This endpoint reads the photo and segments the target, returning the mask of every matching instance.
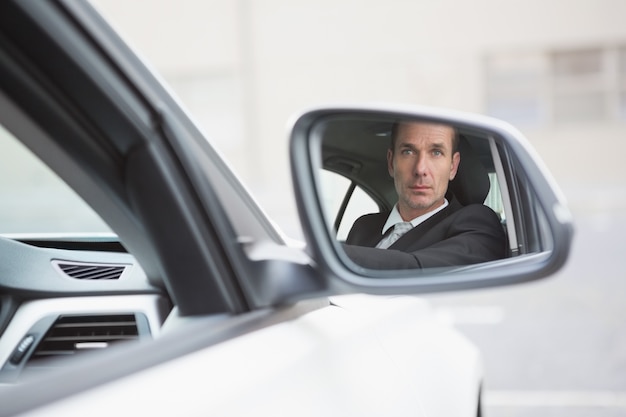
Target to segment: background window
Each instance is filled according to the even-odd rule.
[[[607,92],[609,72],[606,64],[605,53],[600,48],[574,51],[558,52],[552,54],[552,61],[554,81],[554,122],[598,121],[607,119],[609,113]]]
[[[523,127],[542,126],[550,124],[564,125],[573,123],[598,122],[620,119],[626,119],[626,47],[609,46],[583,49],[547,51],[534,53],[523,53],[509,52],[492,54],[486,58],[486,113]]]
[[[487,59],[487,96],[486,101],[487,113],[495,117],[515,122],[522,125],[536,125],[542,123],[545,117],[545,110],[542,96],[544,91],[546,62],[545,57],[540,54],[502,54],[492,56]]]
[[[626,47],[619,48],[618,57],[618,61],[619,97],[619,117],[624,120],[626,120]]]

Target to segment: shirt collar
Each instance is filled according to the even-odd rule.
[[[383,227],[382,232],[383,236],[391,228],[396,224],[404,222],[399,212],[396,204],[389,215],[387,220]],[[423,222],[449,205],[448,200],[444,198],[444,203],[437,208],[429,212],[415,218],[410,221],[413,226],[414,227],[418,225]]]

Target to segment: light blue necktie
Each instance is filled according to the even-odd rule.
[[[377,248],[385,249],[391,246],[395,242],[404,234],[413,228],[413,225],[409,222],[402,222],[394,225],[393,231],[377,245]]]

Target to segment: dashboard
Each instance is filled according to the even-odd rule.
[[[119,343],[156,337],[173,306],[163,290],[152,284],[133,256],[125,252],[119,244],[109,239],[25,239],[17,240],[0,237],[0,384],[13,384],[24,376],[43,371],[63,362],[51,359],[68,358],[107,348]]]

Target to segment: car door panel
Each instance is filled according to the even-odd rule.
[[[125,413],[142,413],[237,416],[246,415],[308,416],[331,415],[360,416],[472,416],[478,399],[460,395],[455,402],[443,401],[441,397],[466,392],[468,386],[477,386],[480,366],[476,350],[448,328],[434,326],[429,308],[424,301],[416,298],[394,299],[366,296],[333,298],[331,305],[290,320],[243,335],[121,379],[114,385],[100,387],[74,399],[70,398],[40,413],[36,411],[25,415],[36,416],[59,412],[66,416],[83,415],[86,404],[100,404],[89,415],[110,415],[123,403]],[[450,369],[433,369],[433,353],[450,362]],[[183,380],[185,388],[175,396],[169,395]],[[115,397],[115,402],[105,401]],[[464,363],[472,366],[457,366]]]

